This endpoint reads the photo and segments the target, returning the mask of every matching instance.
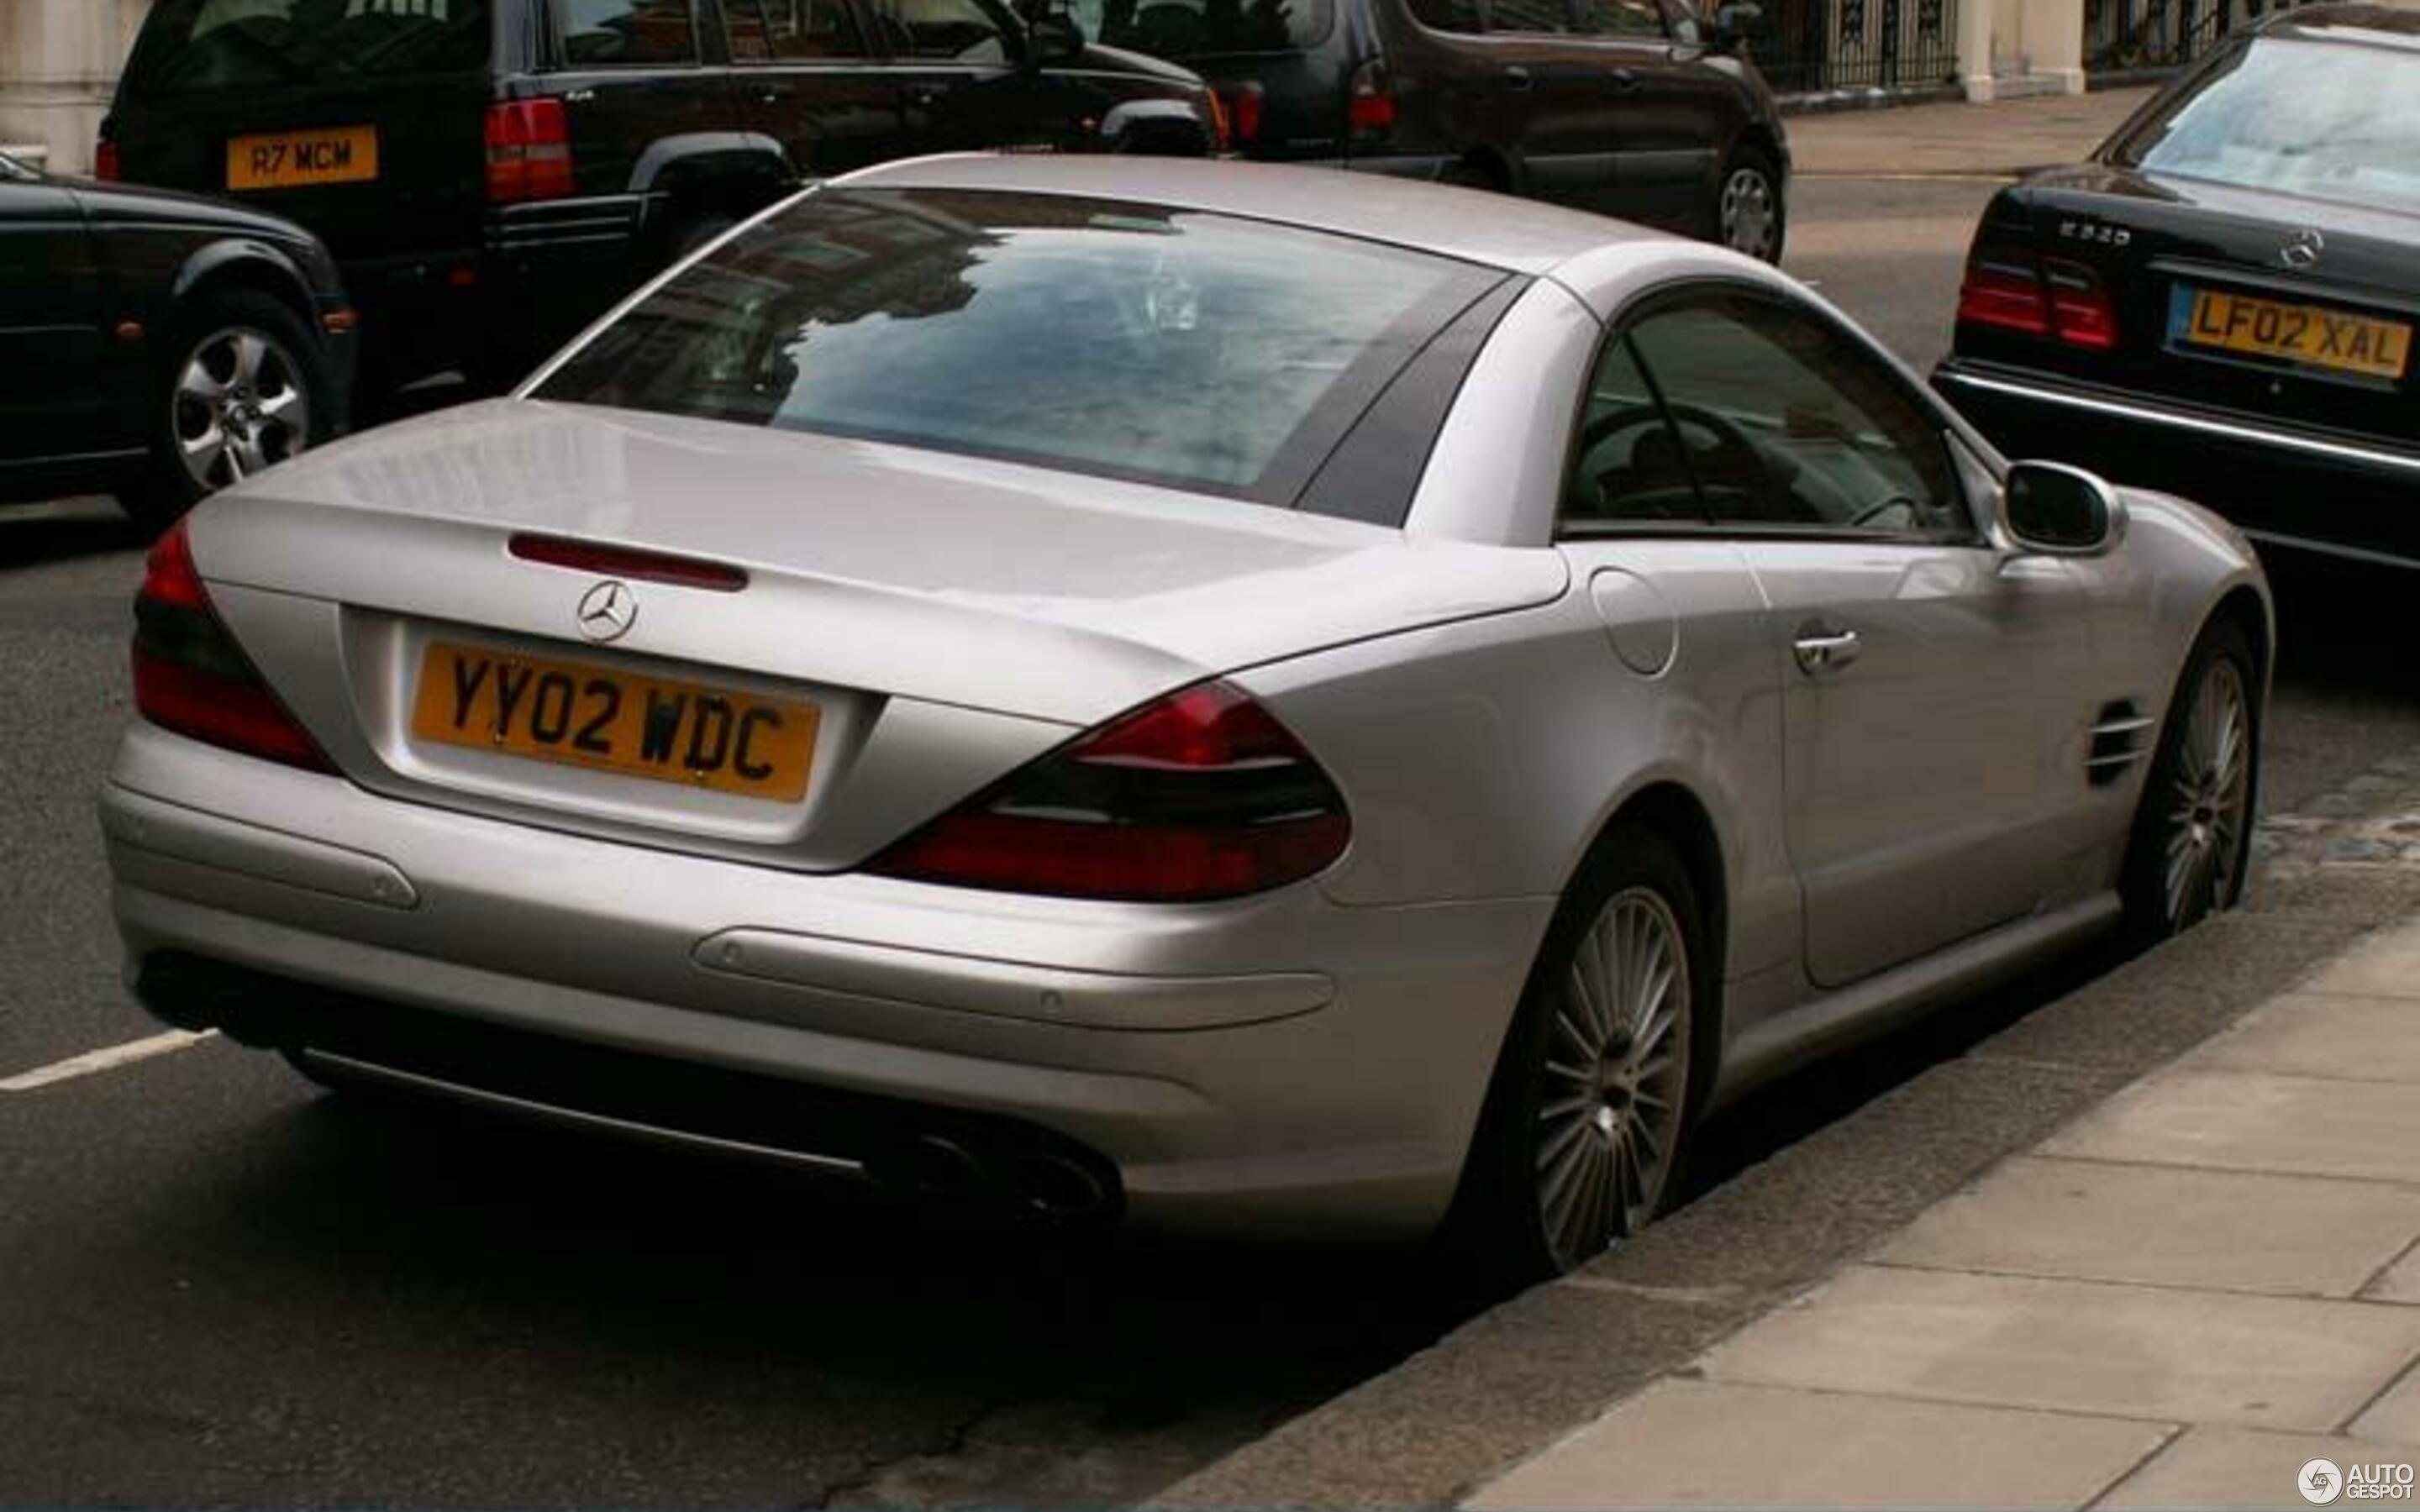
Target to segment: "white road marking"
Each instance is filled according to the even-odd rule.
[[[215,1030],[194,1032],[175,1030],[94,1051],[0,1080],[0,1093],[19,1093],[103,1072],[178,1051],[217,1036]]]

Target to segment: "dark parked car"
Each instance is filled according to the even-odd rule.
[[[2220,50],[2153,100],[2084,164],[2037,174],[1995,197],[1976,234],[1960,301],[1954,353],[1936,372],[1935,384],[2011,455],[2064,457],[2128,483],[2180,492],[2226,514],[2259,543],[2420,566],[2420,408],[2412,358],[2420,298],[2420,10],[2331,5],[2286,12]]]
[[[114,489],[139,521],[162,525],[200,498],[340,431],[351,376],[354,320],[330,254],[304,229],[274,216],[176,193],[53,178],[0,155],[0,501],[23,501],[89,489]]]
[[[104,176],[238,196],[308,224],[333,246],[365,317],[365,357],[380,385],[459,363],[504,377],[570,334],[654,269],[809,179],[909,154],[978,147],[1206,153],[1216,147],[1215,105],[1196,76],[1156,60],[1085,46],[1064,23],[1024,23],[994,0],[156,0],[133,50],[100,144]]]
[[[1210,81],[1225,100],[1236,147],[1251,158],[1341,166],[1520,193],[1674,229],[1777,261],[1785,229],[1789,157],[1784,129],[1768,86],[1741,52],[1740,25],[1754,7],[1728,7],[1710,22],[1678,0],[1078,0],[1074,15],[1088,36],[1184,63]]]

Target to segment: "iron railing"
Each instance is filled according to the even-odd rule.
[[[1870,89],[1925,89],[1955,83],[1957,71],[1957,9],[1960,0],[1767,0],[1764,17],[1752,47],[1755,60],[1776,91],[1796,94]]]
[[[2086,62],[2087,69],[2101,78],[2176,69],[2207,53],[2234,32],[2250,27],[2271,12],[2289,8],[2297,0],[2086,0]]]

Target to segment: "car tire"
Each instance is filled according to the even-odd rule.
[[[2147,945],[2171,937],[2241,900],[2248,866],[2258,772],[2260,688],[2250,641],[2241,625],[2221,619],[2204,628],[2180,677],[2137,806],[2120,882],[2127,933],[2135,944]]]
[[[1455,1265],[1491,1287],[1527,1284],[1577,1268],[1631,1236],[1672,1203],[1683,1187],[1688,1143],[1709,1086],[1719,981],[1699,888],[1673,846],[1654,830],[1624,824],[1606,834],[1559,908],[1499,1055],[1446,1238]]]
[[[1442,185],[1489,192],[1501,192],[1504,186],[1496,175],[1481,163],[1465,159],[1450,163],[1439,172],[1436,181]]]
[[[1775,265],[1780,262],[1787,227],[1786,188],[1774,158],[1759,146],[1744,145],[1735,149],[1721,170],[1708,217],[1708,239]]]
[[[340,401],[319,344],[300,316],[282,301],[258,289],[238,288],[206,294],[177,317],[161,347],[164,357],[154,375],[147,404],[147,459],[141,476],[118,493],[121,507],[143,528],[156,533],[217,489],[329,439]]]

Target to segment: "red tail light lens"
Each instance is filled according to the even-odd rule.
[[[332,774],[337,769],[277,700],[217,619],[193,561],[186,526],[181,520],[159,539],[147,558],[145,580],[137,597],[132,665],[135,703],[142,717],[165,729],[214,746],[311,771]]]
[[[1341,795],[1295,736],[1239,689],[1211,681],[1153,702],[1030,764],[876,858],[866,870],[892,877],[998,890],[1136,902],[1200,902],[1265,890],[1316,873],[1344,853],[1351,826]]]
[[[2118,324],[2114,302],[2098,274],[2086,266],[2053,261],[2045,266],[2045,274],[2052,322],[2062,343],[2092,350],[2110,350],[2118,345]]]
[[[110,183],[122,181],[123,171],[121,148],[114,140],[103,138],[96,142],[93,171],[94,178]]]
[[[1222,92],[1222,99],[1231,125],[1232,140],[1238,145],[1249,145],[1257,140],[1261,131],[1264,100],[1262,86],[1256,83],[1246,83]]]
[[[565,197],[575,192],[568,123],[563,101],[552,97],[496,103],[488,110],[485,125],[488,199],[495,204]]]
[[[2029,263],[1985,261],[1979,258],[1969,262],[1962,285],[1957,315],[1958,323],[2014,331],[2032,335],[2048,335],[2051,332],[2049,306],[2039,274]]]
[[[2115,303],[2097,271],[2080,264],[2054,261],[2040,265],[2022,255],[1978,256],[1969,261],[1962,285],[1957,318],[1960,324],[2011,331],[2037,337],[2055,337],[2064,344],[2093,351],[2112,350],[2118,343],[2118,322]]]
[[[598,576],[626,578],[716,592],[737,592],[747,587],[750,580],[746,570],[724,563],[651,551],[596,544],[565,537],[518,532],[508,539],[508,552],[519,559]]]
[[[1348,127],[1356,139],[1379,139],[1390,134],[1397,119],[1397,103],[1385,65],[1375,58],[1358,67],[1352,78],[1348,101]]]

